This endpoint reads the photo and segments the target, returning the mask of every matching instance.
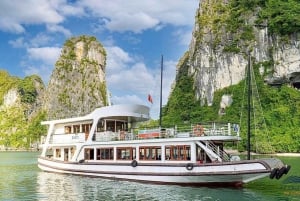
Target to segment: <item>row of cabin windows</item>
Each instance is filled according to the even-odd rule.
[[[190,146],[188,145],[178,145],[176,146],[166,146],[165,149],[165,159],[168,160],[190,160],[191,152]],[[114,149],[112,148],[96,148],[96,159],[95,158],[94,159],[95,155],[94,153],[95,149],[87,148],[85,150],[85,160],[112,160],[114,159]],[[139,160],[161,160],[162,151],[160,146],[152,146],[150,147],[139,147]],[[117,160],[131,160],[136,159],[136,149],[133,147],[120,147],[116,149],[117,153]]]
[[[66,134],[77,133],[89,133],[89,132],[91,128],[92,124],[84,124],[80,125],[65,126],[64,129],[65,127],[65,132]],[[80,131],[80,127],[81,125],[81,129]],[[73,127],[73,131],[72,129]]]
[[[102,132],[106,130],[109,131],[116,132],[120,130],[124,130],[127,131],[128,129],[128,123],[124,121],[105,120],[100,120],[97,125],[97,132]],[[77,125],[69,125],[64,127],[65,131],[66,134],[75,133],[88,133],[90,130],[92,126],[92,124],[81,124]]]

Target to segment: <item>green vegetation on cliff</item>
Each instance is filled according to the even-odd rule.
[[[196,47],[208,46],[211,51],[211,55],[221,50],[225,53],[235,53],[240,54],[245,51],[255,44],[255,28],[258,29],[268,28],[268,34],[273,38],[279,39],[282,43],[287,42],[290,37],[299,35],[300,29],[300,0],[269,0],[265,1],[259,0],[244,0],[238,1],[230,0],[225,5],[223,0],[214,0],[201,2],[201,9],[196,18],[199,30],[193,34],[196,39]],[[265,74],[273,71],[274,64],[272,52],[272,46],[268,53],[271,60],[260,63],[255,63],[254,68],[258,91],[263,112],[256,113],[256,117],[260,122],[251,126],[257,128],[257,132],[252,132],[252,150],[260,153],[281,152],[300,152],[300,135],[299,131],[300,119],[300,94],[298,90],[286,85],[276,88],[265,84],[264,81],[266,74],[261,75],[259,72],[259,67],[263,66]],[[188,59],[194,58],[199,60],[199,55],[190,55],[186,54],[180,62],[175,87],[170,96],[167,104],[163,109],[163,126],[187,123],[185,124],[204,122],[232,122],[241,124],[241,133],[243,140],[239,145],[239,149],[242,151],[246,149],[246,99],[244,95],[245,79],[236,85],[225,88],[214,93],[214,100],[211,106],[201,105],[195,94],[195,88],[194,77],[189,72],[189,63]],[[233,104],[225,109],[225,114],[219,115],[221,97],[225,94],[231,95],[233,99]],[[209,61],[214,60],[212,55]],[[259,109],[255,107],[251,110]]]
[[[43,82],[40,77],[36,75],[32,75],[32,76],[25,77],[24,79],[19,81],[18,86],[18,91],[21,95],[21,101],[24,103],[28,103],[30,104],[35,102],[38,94],[35,84],[35,80],[36,81],[42,84]]]
[[[0,70],[0,105],[4,104],[3,103],[3,99],[5,94],[11,89],[17,87],[17,84],[19,80],[18,78],[10,76],[6,71]]]
[[[182,63],[176,78],[176,85],[170,96],[167,104],[163,109],[163,126],[187,123],[185,124],[207,122],[226,122],[241,123],[241,133],[243,140],[239,148],[242,151],[246,149],[246,117],[247,109],[246,107],[245,80],[236,85],[225,88],[216,92],[214,96],[214,101],[212,106],[200,106],[200,101],[197,100],[193,88],[194,83],[192,78],[188,73],[187,57],[185,57]],[[264,84],[264,77],[259,74],[259,65],[255,65],[255,73],[258,91],[263,112],[256,110],[256,117],[260,122],[260,126],[257,128],[256,133],[252,132],[252,150],[261,153],[269,153],[274,151],[279,152],[300,152],[300,135],[299,131],[300,119],[300,92],[286,84],[278,88]],[[220,104],[221,98],[223,94],[231,94],[233,99],[232,105],[226,109],[224,115],[219,115]],[[264,127],[263,116],[264,118],[267,129]]]
[[[224,52],[239,53],[255,39],[254,32],[254,27],[261,29],[267,27],[268,29],[268,34],[274,36],[278,36],[285,40],[291,35],[295,34],[300,32],[300,0],[291,0],[287,1],[283,0],[239,0],[241,1],[231,0],[225,4],[223,0],[214,0],[212,1],[203,1],[201,4],[202,13],[198,14],[197,21],[201,29],[196,37],[199,42],[204,34],[209,34],[209,45],[213,49],[220,45],[224,45]],[[224,41],[224,36],[228,40]]]
[[[45,113],[39,108],[35,108],[37,111],[33,111],[36,104],[38,93],[36,83],[43,85],[41,78],[35,75],[29,76],[22,79],[15,77],[10,76],[7,72],[1,70],[0,73],[0,142],[0,147],[3,146],[6,148],[30,148],[34,143],[39,141],[41,136],[46,133],[45,127],[40,124],[41,121],[45,119]],[[16,93],[17,99],[7,100],[9,103],[4,104],[3,100],[9,91],[12,91],[12,93]]]

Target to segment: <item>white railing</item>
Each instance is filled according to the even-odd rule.
[[[212,123],[210,124],[195,124],[184,126],[177,126],[165,128],[147,128],[136,130],[131,132],[125,131],[111,132],[113,131],[96,132],[91,140],[100,142],[103,141],[115,141],[134,140],[138,140],[160,138],[185,138],[190,137],[213,136],[239,136],[239,126],[236,124],[222,124]],[[85,142],[87,136],[83,133],[76,133],[74,134],[53,134],[51,137],[50,143],[56,143],[60,144],[65,143],[81,143]]]
[[[190,137],[211,136],[239,136],[239,126],[236,124],[223,124],[212,123],[208,124],[195,124],[183,126],[177,126],[166,128],[145,128],[139,129],[134,132],[121,131],[115,132],[110,131],[100,132],[96,132],[93,138],[94,141],[102,141],[137,140],[149,139],[160,138],[186,138]]]
[[[225,124],[216,123],[204,124],[200,123],[198,124],[194,124],[186,126],[176,126],[174,127],[175,137],[185,137],[190,136],[188,137],[203,136],[239,136],[239,125],[237,124],[233,124],[229,123]]]
[[[135,139],[135,138],[134,134],[129,132],[123,131],[115,132],[109,131],[105,131],[103,132],[97,132],[96,131],[94,140],[97,141],[118,141],[127,140],[131,140]]]

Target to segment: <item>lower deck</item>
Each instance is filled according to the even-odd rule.
[[[184,142],[175,142],[177,143],[166,142],[130,144],[131,143],[123,144],[89,144],[74,146],[76,145],[64,146],[49,146],[46,153],[46,157],[62,161],[79,162],[77,161],[94,162],[112,162],[127,163],[134,160],[142,163],[144,162],[167,163],[202,163],[223,162],[230,161],[230,156],[223,149],[223,143],[219,142],[205,141],[188,141]]]

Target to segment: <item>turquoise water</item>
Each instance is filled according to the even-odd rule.
[[[288,175],[283,176],[280,180],[271,180],[267,178],[248,184],[243,188],[224,188],[188,187],[174,186],[145,184],[88,177],[50,173],[40,171],[37,166],[37,157],[40,153],[32,152],[0,152],[0,200],[48,200],[52,201],[57,200],[83,200],[87,201],[92,200],[167,200],[177,201],[186,200],[209,201],[213,200],[220,201],[254,201],[258,200],[265,201],[292,201],[300,200],[300,157],[286,157],[280,158],[285,162],[293,166]]]

